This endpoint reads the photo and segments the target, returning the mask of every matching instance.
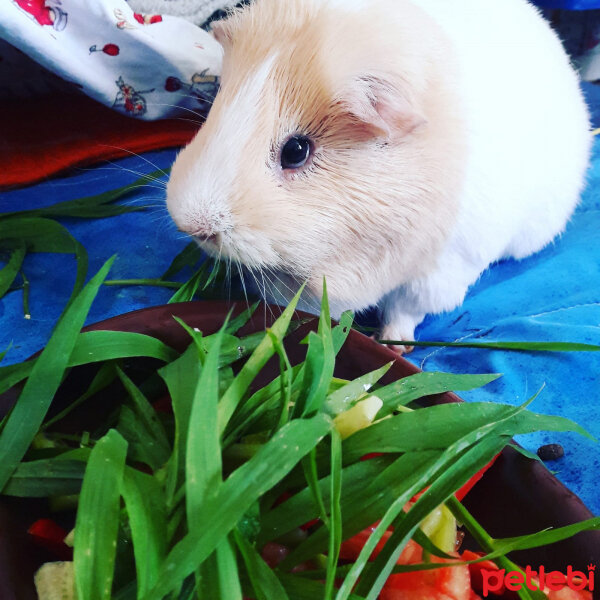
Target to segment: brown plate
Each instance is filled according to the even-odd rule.
[[[529,459],[508,447],[468,495],[464,503],[493,537],[510,537],[578,522],[593,516],[582,502],[537,461]],[[45,502],[4,498],[0,499],[0,599],[5,600],[35,600],[31,574],[46,557],[31,545],[25,532],[31,523],[45,514]],[[188,334],[172,319],[174,315],[207,334],[216,332],[233,305],[235,316],[245,308],[243,304],[231,305],[224,302],[191,302],[156,307],[135,311],[92,325],[84,330],[107,330],[137,332],[153,336],[181,352],[189,343]],[[387,383],[418,372],[417,368],[377,342],[355,331],[350,331],[348,338],[338,357],[335,376],[346,378],[354,378],[396,360],[381,382]],[[600,565],[600,531],[582,533],[570,539],[547,547],[514,554],[513,559],[522,566],[530,565],[536,571],[541,564],[548,570],[566,571],[567,566],[586,572],[589,564]],[[71,422],[62,425],[70,429],[88,427],[114,407],[104,393],[102,401],[91,399],[82,410],[72,412]],[[78,367],[72,371],[62,388],[63,402],[77,395],[89,379],[91,367]],[[298,343],[310,329],[316,329],[316,321],[312,319],[289,336],[285,346],[293,363],[302,360],[307,347]],[[243,335],[262,329],[274,320],[272,312],[279,313],[278,308],[260,306],[252,319],[242,330]],[[17,398],[19,390],[13,388],[0,397],[0,418],[4,415]],[[426,403],[460,402],[456,395],[448,393],[427,397]],[[279,365],[274,360],[266,367],[265,378],[273,377]],[[600,599],[596,591],[593,598]]]

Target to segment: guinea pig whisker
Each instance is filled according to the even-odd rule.
[[[202,102],[203,104],[207,104],[212,106],[214,104],[214,100],[215,99],[211,100],[207,98],[199,98],[198,95],[182,93],[177,93],[177,98],[180,99],[189,99]],[[190,110],[194,110],[192,109],[187,109]]]
[[[289,296],[283,296],[288,303],[292,299],[295,294],[297,290],[296,291],[289,287],[289,286],[279,274],[275,270],[271,269],[272,274],[276,282],[280,283],[290,294]],[[281,294],[282,290],[278,287],[275,289],[279,289]]]
[[[227,288],[228,296],[228,300],[231,301],[232,281],[232,277],[231,260],[228,256],[226,259],[226,269],[225,276]]]
[[[286,304],[290,302],[295,295],[296,292],[288,286],[275,270],[269,269],[272,275],[266,279],[269,281],[269,287],[271,296],[280,304]]]
[[[239,274],[247,306],[248,309],[250,309],[250,305],[248,296],[242,270],[239,260],[236,260],[235,263],[237,267]]]
[[[166,183],[161,177],[157,177],[153,175],[122,166],[110,160],[107,160],[106,163],[111,165],[115,168],[124,171],[129,172],[137,176],[141,179],[144,179],[151,182],[159,184],[166,189]],[[159,170],[158,167],[143,157],[139,157],[145,159],[151,166],[155,167]],[[165,176],[168,174],[163,172]]]
[[[202,113],[198,112],[186,107],[179,105],[166,103],[148,102],[148,106],[163,106],[170,107],[183,110],[188,112],[198,117],[203,120],[204,118]]]
[[[182,117],[168,117],[170,118],[164,120],[177,120],[192,123],[199,126],[203,125],[204,121],[199,121]]]
[[[257,272],[260,274],[262,282],[262,287],[253,269],[249,269],[255,281],[257,288],[263,299],[264,322],[266,323],[267,309],[268,309],[272,318],[276,318],[270,304],[266,300],[267,296],[266,283],[264,275],[264,271],[259,267]]]
[[[95,167],[94,170],[117,170],[123,172],[128,172],[135,175],[139,178],[160,185],[151,186],[162,191],[166,191],[166,183],[159,178],[153,177],[148,174],[124,167],[110,161],[105,161],[109,164],[114,166],[110,167]],[[150,184],[142,184],[135,187],[142,187],[146,185],[150,186]]]
[[[265,322],[266,320],[266,307],[269,306],[270,313],[273,318],[275,317],[272,309],[266,299],[267,297],[266,286],[267,288],[267,283],[268,277],[266,280],[265,278],[265,274],[263,269],[259,269],[259,270],[263,284],[263,293],[262,295],[264,300],[265,310]]]
[[[105,144],[98,144],[105,147],[114,149],[122,151],[127,153],[133,156],[139,157],[156,170],[161,172],[165,177],[168,176],[168,173],[146,157],[133,151],[129,150],[129,149],[117,146]]]
[[[132,170],[123,168],[122,166],[116,165],[113,167],[97,166],[92,168],[88,168],[78,167],[77,170],[86,172],[106,170],[117,171],[128,171],[141,177],[139,178],[144,177],[150,181],[153,181],[153,179],[142,173],[138,173]],[[144,187],[148,187],[159,190],[164,193],[166,189],[166,184],[160,180],[156,180],[162,185],[158,186],[149,184],[139,184],[131,187],[132,190],[136,190]]]
[[[135,198],[131,198],[123,202],[123,205],[132,206],[140,205],[150,200],[154,200],[158,203],[150,206],[166,210],[164,195],[160,196],[144,196]],[[156,189],[154,186],[139,186],[142,187],[150,187]]]

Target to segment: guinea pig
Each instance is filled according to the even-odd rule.
[[[590,146],[589,118],[576,75],[558,39],[534,7],[524,0],[258,0],[214,26],[214,34],[224,47],[221,87],[207,120],[195,138],[177,157],[167,189],[167,208],[179,229],[191,235],[209,253],[245,266],[268,301],[288,300],[302,282],[307,282],[304,307],[315,309],[325,276],[333,315],[377,305],[382,312],[382,339],[411,340],[424,315],[453,309],[463,301],[467,289],[491,263],[508,256],[518,259],[540,250],[564,229],[583,187]]]

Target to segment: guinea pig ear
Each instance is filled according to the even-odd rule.
[[[395,85],[381,77],[373,76],[364,76],[354,80],[348,90],[344,103],[354,119],[358,120],[362,126],[367,128],[373,136],[394,140],[409,134],[426,122],[424,117],[404,93],[399,90]]]
[[[211,25],[211,31],[216,40],[222,45],[226,43],[231,42],[232,39],[231,30],[227,23],[227,20],[223,19],[223,20],[214,21]]]

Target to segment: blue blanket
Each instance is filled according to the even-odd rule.
[[[554,244],[534,256],[519,262],[508,260],[492,266],[471,289],[463,305],[451,313],[430,317],[417,329],[417,338],[430,340],[523,341],[554,340],[600,344],[600,139],[596,144],[586,193],[565,234]],[[583,425],[594,436],[600,440],[600,420],[596,405],[600,400],[600,353],[530,353],[450,348],[417,348],[408,358],[423,369],[468,373],[503,373],[504,377],[482,389],[462,394],[466,400],[488,400],[519,404],[545,386],[531,408],[539,412],[564,415]],[[151,203],[151,210],[98,220],[64,220],[65,225],[86,247],[90,256],[90,273],[94,273],[110,255],[119,254],[110,276],[116,278],[158,277],[187,242],[173,226],[164,206],[164,189],[154,184],[141,188],[126,200],[129,204]],[[22,291],[9,292],[0,302],[0,351],[13,343],[3,365],[22,360],[44,345],[69,296],[74,279],[74,259],[68,255],[40,254],[27,257],[24,269],[31,283],[31,319],[23,318]],[[113,189],[137,178],[136,174],[170,166],[176,152],[168,150],[133,158],[0,195],[0,211],[33,208]],[[597,474],[600,470],[600,444],[575,434],[539,433],[518,441],[534,452],[542,443],[557,442],[564,446],[565,457],[549,465],[566,485],[579,495],[595,514],[600,514]],[[92,308],[88,322],[97,321],[120,313],[166,302],[173,291],[147,287],[104,287]],[[591,86],[586,89],[593,107],[600,108],[600,94]]]

